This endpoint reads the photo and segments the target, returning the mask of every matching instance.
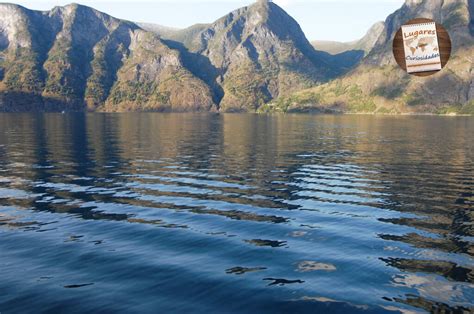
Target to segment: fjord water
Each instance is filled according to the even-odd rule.
[[[474,305],[473,235],[474,119],[461,117],[390,117],[362,116],[147,114],[0,114],[0,312],[205,312],[266,312],[363,313],[447,311],[471,312]]]

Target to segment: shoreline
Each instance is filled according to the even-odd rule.
[[[368,113],[346,112],[210,112],[194,112],[190,111],[186,112],[172,111],[95,111],[79,110],[75,111],[70,111],[0,111],[0,114],[36,114],[40,113],[43,114],[67,114],[74,113],[97,114],[132,114],[136,113],[145,114],[154,114],[158,113],[163,114],[202,114],[219,115],[223,114],[234,115],[244,114],[251,115],[309,115],[334,115],[332,116],[345,115],[370,116],[427,116],[450,117],[474,117],[474,114],[455,114],[451,113],[447,114],[425,113]]]

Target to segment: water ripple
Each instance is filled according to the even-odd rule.
[[[2,114],[0,118],[0,267],[0,310],[7,312],[54,312],[85,311],[150,312],[158,310],[169,312],[307,312],[366,313],[471,312],[474,307],[474,226],[473,222],[474,186],[474,122],[466,118],[452,119],[425,117],[199,115],[161,114],[100,115],[78,114],[54,115]]]

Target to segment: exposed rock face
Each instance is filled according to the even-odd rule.
[[[356,44],[354,48],[354,49],[358,50],[362,50],[368,53],[372,50],[374,46],[377,42],[380,36],[384,29],[384,22],[377,22],[371,27],[364,37],[359,40]]]
[[[334,111],[395,113],[406,112],[449,112],[474,113],[474,76],[473,65],[474,45],[474,0],[409,0],[382,24],[376,24],[362,40],[350,44],[351,50],[334,55],[314,49],[305,37],[298,23],[274,3],[261,0],[254,4],[234,11],[211,24],[198,24],[182,31],[151,25],[139,25],[114,18],[90,8],[74,4],[44,12],[34,11],[12,4],[0,4],[0,111],[59,110],[126,111],[280,111]],[[419,78],[408,75],[396,65],[391,49],[394,34],[403,23],[415,17],[429,17],[443,24],[450,32],[454,48],[452,58],[444,70],[429,78]]]
[[[328,80],[352,65],[350,59],[342,63],[326,53],[315,51],[304,35],[298,23],[276,4],[265,1],[259,1],[253,5],[236,10],[209,25],[202,24],[164,36],[182,47],[197,66],[192,71],[212,86],[222,111],[254,111],[273,99]]]
[[[59,7],[47,12],[32,11],[16,5],[0,3],[0,111],[50,110],[106,110],[110,111],[139,110],[208,111],[217,109],[212,99],[212,94],[208,86],[184,67],[179,52],[168,47],[155,35],[144,31],[132,23],[116,19],[90,8],[74,4],[63,7]]]
[[[194,76],[182,65],[179,52],[171,49],[162,43],[154,34],[139,30],[135,32],[131,38],[130,46],[130,56],[124,60],[123,65],[117,74],[117,80],[111,91],[103,109],[107,111],[126,110],[126,111],[147,110],[172,111],[178,112],[183,111],[214,111],[218,109],[212,101],[212,95],[210,89],[205,83]]]
[[[384,24],[384,29],[368,56],[356,68],[343,78],[337,79],[327,84],[296,93],[288,97],[279,99],[270,107],[275,110],[311,110],[318,111],[330,110],[358,112],[400,113],[404,112],[461,113],[474,114],[473,84],[474,78],[473,64],[474,48],[474,34],[472,30],[473,20],[474,0],[407,0],[403,6],[387,18]],[[446,68],[433,76],[421,78],[409,75],[399,68],[393,57],[392,50],[392,41],[395,34],[402,24],[415,17],[422,17],[431,18],[445,26],[450,34],[453,45],[452,56]]]

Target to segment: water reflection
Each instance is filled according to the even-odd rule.
[[[473,234],[474,174],[474,120],[467,118],[273,115],[126,114],[120,115],[98,114],[0,114],[0,243],[1,257],[0,310],[26,311],[25,305],[44,310],[73,310],[147,311],[158,308],[170,311],[241,311],[278,312],[284,311],[373,312],[470,312],[474,305]],[[17,277],[25,269],[32,269],[23,277]],[[89,304],[77,305],[85,297]],[[183,293],[192,296],[183,301]]]
[[[265,278],[262,280],[267,281],[272,281],[267,285],[270,286],[276,285],[279,286],[283,286],[291,284],[300,284],[305,282],[301,280],[290,280],[278,278]]]
[[[268,269],[265,267],[232,267],[234,268],[227,269],[226,272],[228,274],[232,274],[241,275],[252,272],[262,271]]]

